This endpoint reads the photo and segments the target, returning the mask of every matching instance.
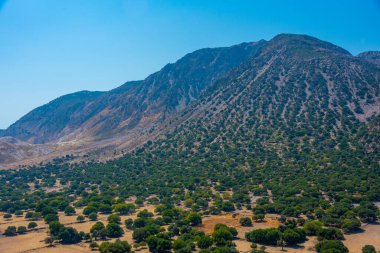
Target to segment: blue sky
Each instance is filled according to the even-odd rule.
[[[295,33],[308,34],[339,45],[354,54],[368,50],[380,50],[380,0],[313,0],[264,1],[246,0],[191,0],[187,1],[139,0],[0,0],[0,128],[5,128],[32,109],[64,94],[81,90],[108,90],[130,80],[142,79],[149,74],[158,70],[167,63],[175,61],[185,54],[200,48],[232,45],[240,42],[271,38],[278,33]]]

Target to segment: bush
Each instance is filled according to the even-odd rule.
[[[65,210],[64,208],[64,213],[68,216],[75,214],[76,212],[74,208],[74,207],[67,205],[69,206],[66,206]]]
[[[8,219],[12,218],[12,214],[8,213],[5,213],[3,216],[4,219]]]
[[[96,207],[92,206],[87,206],[83,211],[83,215],[89,215],[91,213],[98,213],[98,209]]]
[[[6,230],[4,231],[4,235],[9,236],[13,236],[17,235],[17,230],[15,226],[8,226]]]
[[[156,236],[150,236],[146,239],[150,252],[156,253],[167,252],[172,248],[172,244],[170,238],[167,234],[159,234]]]
[[[75,244],[81,241],[81,237],[76,229],[72,228],[73,227],[63,228],[59,235],[59,239],[61,239],[61,243],[64,244]]]
[[[114,238],[121,237],[124,233],[123,229],[117,224],[112,222],[108,224],[107,224],[106,228],[107,232],[107,236]]]
[[[25,215],[25,219],[31,219],[33,216],[33,212],[27,212]]]
[[[360,230],[360,228],[361,224],[359,220],[355,218],[351,218],[353,219],[346,219],[343,221],[342,228],[345,233],[349,233],[354,232]]]
[[[295,228],[297,229],[286,229],[282,234],[282,238],[284,242],[288,245],[295,245],[299,243],[304,242],[306,239],[306,234],[304,230]]]
[[[48,224],[54,221],[58,221],[59,219],[58,215],[56,214],[51,213],[47,214],[44,218],[44,221]]]
[[[130,214],[131,213],[135,212],[136,206],[134,204],[128,203],[130,204],[121,203],[120,204],[116,204],[114,207],[114,211],[120,213],[122,215]]]
[[[119,224],[121,223],[121,219],[118,215],[112,214],[108,216],[108,219],[107,217],[108,222],[113,223]]]
[[[212,236],[215,243],[219,246],[223,246],[230,245],[233,238],[237,235],[237,231],[235,228],[229,227],[223,224],[216,224],[214,228],[214,231]]]
[[[198,247],[201,249],[206,249],[210,248],[213,244],[213,241],[211,237],[206,235],[204,236],[199,237],[198,241],[197,242]]]
[[[254,230],[250,232],[247,232],[245,236],[248,241],[251,242],[263,244],[272,245],[276,245],[278,241],[280,238],[280,234],[279,230],[274,228],[269,228],[271,229],[260,229]]]
[[[102,253],[127,253],[131,252],[131,247],[128,243],[127,241],[122,241],[118,239],[113,243],[111,242],[103,242],[99,247],[99,251]]]
[[[254,214],[253,216],[253,220],[257,222],[262,222],[265,218],[265,214],[261,213],[257,213],[259,214]]]
[[[94,221],[95,221],[99,218],[98,217],[96,213],[90,213],[88,216],[89,220]]]
[[[28,227],[28,229],[33,229],[37,227],[37,223],[32,221],[33,222],[29,222]]]
[[[319,241],[326,240],[343,240],[344,238],[343,234],[339,229],[335,228],[323,228],[319,230],[318,230],[317,234],[318,238]]]
[[[199,214],[195,212],[192,212],[187,215],[186,219],[192,226],[196,226],[202,224],[202,218],[200,214],[199,216]]]
[[[130,218],[125,220],[125,225],[127,229],[132,230],[133,228],[133,219]]]
[[[244,217],[240,218],[239,222],[241,226],[247,227],[252,226],[252,220],[248,217]]]
[[[24,226],[19,226],[17,229],[17,233],[22,234],[26,233],[27,232],[27,228]]]
[[[235,207],[233,203],[229,201],[226,201],[222,203],[221,209],[226,212],[231,212],[235,210]]]
[[[76,220],[81,223],[82,222],[86,219],[85,218],[83,215],[79,215],[79,217],[78,215]]]
[[[316,247],[317,252],[324,253],[331,253],[329,252],[338,253],[348,253],[348,250],[341,241],[333,240],[324,240],[316,244],[315,249]]]
[[[309,235],[316,235],[319,230],[322,229],[323,224],[320,221],[316,220],[312,220],[314,221],[309,221],[304,224],[304,228],[308,236]]]
[[[365,245],[362,249],[362,253],[376,253],[376,250],[374,246],[370,245]]]

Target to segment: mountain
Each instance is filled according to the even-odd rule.
[[[363,52],[358,55],[357,57],[362,58],[369,61],[374,63],[380,65],[380,51],[366,51],[368,52]]]
[[[3,136],[11,136],[30,143],[42,143],[64,147],[65,151],[76,150],[82,146],[86,152],[100,150],[97,154],[106,152],[102,148],[108,147],[111,152],[122,149],[128,151],[135,150],[149,140],[157,141],[157,145],[149,148],[168,157],[180,152],[182,158],[216,151],[222,157],[228,156],[227,151],[235,154],[248,163],[250,156],[262,157],[262,161],[287,158],[294,161],[305,155],[322,156],[343,150],[348,154],[354,150],[359,158],[365,154],[373,156],[380,150],[377,143],[380,107],[380,67],[363,55],[355,57],[341,47],[306,35],[281,34],[268,41],[241,44],[231,47],[199,50],[187,55],[173,64],[168,64],[164,68],[141,81],[129,82],[109,92],[81,92],[64,96],[32,111],[3,132]],[[113,153],[107,158],[114,158]]]
[[[300,155],[309,155],[328,156],[338,150],[348,153],[359,152],[361,158],[378,156],[380,150],[378,142],[379,135],[378,131],[380,108],[380,69],[377,65],[353,56],[344,49],[309,36],[281,34],[275,37],[259,49],[258,53],[213,85],[197,103],[191,106],[162,128],[164,132],[171,127],[172,131],[168,133],[162,144],[158,145],[160,152],[167,152],[162,157],[178,152],[185,157],[192,157],[194,153],[205,154],[212,152],[224,157],[234,154],[247,163],[251,156],[258,158],[263,154],[262,161],[269,160],[268,154],[275,155],[279,161],[285,157],[291,160],[298,160]]]
[[[121,86],[108,92],[90,92],[86,91],[70,94],[59,98],[30,112],[4,131],[0,136],[11,136],[30,143],[53,143],[69,141],[74,142],[101,140],[121,136],[137,134],[152,127],[156,123],[161,121],[171,114],[184,108],[192,101],[198,98],[205,88],[211,85],[219,78],[254,54],[266,41],[261,41],[254,43],[245,43],[231,47],[202,49],[187,55],[173,64],[168,64],[160,71],[151,75],[142,81],[128,82]]]

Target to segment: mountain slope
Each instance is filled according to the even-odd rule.
[[[217,82],[195,105],[188,109],[172,123],[173,131],[167,137],[168,141],[164,145],[175,146],[175,151],[184,154],[218,152],[225,155],[226,150],[239,150],[239,157],[246,161],[253,155],[257,156],[266,152],[280,157],[287,157],[294,160],[297,153],[327,155],[323,153],[342,149],[348,153],[354,150],[361,152],[361,156],[370,153],[374,156],[380,151],[378,141],[379,135],[375,128],[379,124],[380,104],[380,68],[374,64],[352,56],[346,51],[329,43],[308,36],[294,35],[279,35],[263,46],[255,56],[234,70],[226,77]],[[161,129],[169,128],[169,123]],[[168,148],[168,154],[174,151]],[[265,154],[263,161],[269,158]],[[166,150],[160,145],[159,150]]]
[[[168,64],[160,71],[151,75],[142,81],[129,82],[111,91],[102,93],[81,92],[64,96],[34,110],[23,117],[3,132],[0,136],[11,136],[32,143],[50,143],[76,140],[88,141],[101,140],[107,138],[114,138],[122,135],[137,134],[152,127],[156,123],[163,120],[168,115],[182,109],[193,100],[198,98],[204,89],[210,85],[216,80],[238,65],[256,52],[266,42],[260,41],[256,43],[245,43],[230,47],[199,50],[187,55],[173,64]]]
[[[380,65],[380,51],[366,51],[368,52],[363,52],[358,55],[357,57],[361,58],[376,64]]]

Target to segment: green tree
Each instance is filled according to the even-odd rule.
[[[17,230],[15,226],[8,226],[6,230],[4,231],[4,235],[9,236],[13,236],[17,235]]]
[[[157,234],[159,235],[155,236],[152,235],[147,238],[146,241],[148,245],[150,252],[155,253],[162,253],[169,252],[172,247],[172,244],[170,238],[167,234]]]
[[[349,252],[347,248],[341,241],[333,240],[324,240],[316,244],[315,249],[316,247],[317,252],[324,253],[328,253],[332,252],[337,253],[347,253]]]
[[[202,224],[202,218],[200,214],[199,216],[199,214],[195,212],[192,212],[187,215],[186,219],[192,226],[196,226]]]
[[[117,224],[112,222],[110,223],[108,223],[106,227],[107,232],[107,236],[114,238],[121,237],[124,233],[123,229]]]
[[[362,249],[362,253],[376,253],[376,250],[374,246],[370,245],[365,245]]]
[[[26,233],[27,232],[27,228],[24,226],[18,226],[17,231],[17,233],[22,234]]]
[[[67,227],[62,230],[59,235],[59,239],[61,239],[61,243],[64,244],[73,244],[77,243],[81,241],[81,237],[76,229],[71,227]]]
[[[69,205],[65,207],[64,212],[65,214],[69,216],[75,214],[76,212],[74,208],[75,207],[73,207]]]
[[[109,221],[107,222],[119,224],[121,223],[121,219],[120,216],[114,214],[110,214],[112,215],[109,215],[107,219]]]
[[[197,242],[197,244],[200,249],[206,249],[210,248],[213,244],[213,240],[210,236],[206,236],[206,235],[204,236],[200,236]]]
[[[241,226],[248,227],[252,226],[252,220],[248,217],[244,217],[240,218],[239,222]]]
[[[122,241],[118,239],[114,242],[103,242],[99,247],[99,251],[102,253],[127,253],[131,252],[131,247],[128,243],[127,241]]]
[[[32,221],[33,222],[29,222],[28,227],[28,229],[33,229],[37,227],[37,223]]]

